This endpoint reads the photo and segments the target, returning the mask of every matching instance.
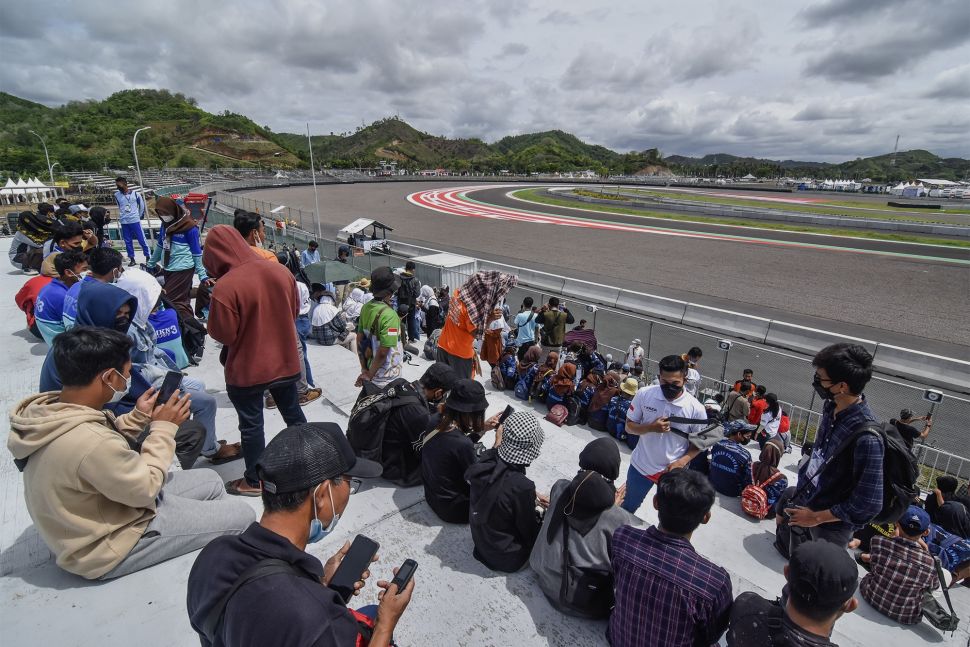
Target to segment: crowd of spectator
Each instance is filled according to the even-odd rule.
[[[147,206],[119,177],[116,197],[129,260],[105,243],[102,230],[110,216],[69,205],[43,205],[23,221],[10,255],[15,266],[31,276],[16,297],[32,333],[47,346],[38,392],[12,411],[9,449],[23,475],[28,512],[61,568],[91,580],[119,577],[201,548],[188,581],[188,616],[204,645],[287,644],[388,645],[416,586],[413,578],[402,584],[379,581],[380,604],[355,610],[329,585],[350,545],[322,564],[305,549],[334,530],[363,478],[381,477],[398,487],[423,487],[426,503],[443,524],[467,524],[474,558],[489,570],[512,573],[530,566],[546,599],[563,614],[608,621],[607,638],[612,645],[712,645],[726,632],[728,644],[829,644],[835,621],[858,606],[854,593],[897,623],[920,622],[926,593],[940,586],[935,558],[956,582],[970,577],[970,515],[956,479],[943,475],[925,501],[909,500],[887,520],[884,466],[891,449],[882,435],[859,432],[877,421],[863,394],[872,373],[872,357],[860,346],[835,343],[814,356],[813,388],[823,402],[821,421],[791,487],[779,464],[792,447],[789,414],[749,368],[733,385],[704,390],[700,346],[651,362],[637,338],[619,362],[599,351],[594,331],[555,296],[539,306],[528,296],[514,314],[506,303],[517,277],[494,271],[477,272],[454,291],[420,284],[411,261],[398,271],[380,266],[362,280],[323,284],[308,281],[305,269],[321,261],[318,244],[278,253],[264,247],[265,229],[260,215],[237,210],[232,225],[214,225],[205,234],[180,201],[159,197],[153,207],[162,224],[157,246],[150,252],[138,232]],[[741,511],[757,519],[773,519],[787,585],[779,601],[734,591],[726,569],[696,552],[690,538],[711,523],[716,495],[739,499]],[[303,407],[320,398],[306,349],[312,343],[344,347],[356,356],[360,372],[346,379],[361,389],[346,430],[333,423],[308,423]],[[557,426],[582,425],[604,433],[579,452],[577,474],[542,493],[528,475],[546,440],[541,417]],[[239,444],[219,440],[215,400],[201,381],[182,372],[197,364],[207,335],[220,344],[226,392],[238,418]],[[910,410],[890,423],[906,446],[929,433],[931,418],[920,431]],[[430,366],[413,385],[402,374],[423,335]],[[523,404],[487,418],[488,384]],[[287,427],[266,444],[264,408],[278,408]],[[207,467],[242,459],[243,476],[225,483]],[[650,494],[659,522],[649,527],[636,515]],[[859,548],[858,561],[871,571],[861,581],[848,548]],[[261,497],[260,520],[238,496]],[[620,443],[632,451],[622,485]],[[147,263],[135,268],[134,242],[141,242]],[[333,260],[346,264],[350,251],[344,245]],[[363,589],[371,573],[365,568],[354,588]],[[746,445],[759,443],[757,461]]]

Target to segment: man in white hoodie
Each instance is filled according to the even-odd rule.
[[[157,404],[157,390],[149,389],[138,400],[134,410],[117,418],[102,408],[126,395],[131,380],[130,339],[118,331],[80,326],[59,335],[51,349],[63,390],[32,395],[20,403],[11,414],[8,447],[24,477],[25,502],[36,528],[62,568],[88,579],[107,579],[121,576],[201,548],[217,536],[241,533],[256,517],[251,506],[227,496],[218,473],[205,469],[168,473],[175,451],[175,432],[190,414],[190,395],[176,392],[168,402]],[[148,425],[149,433],[136,452],[134,438]]]

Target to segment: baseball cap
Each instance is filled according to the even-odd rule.
[[[441,362],[436,362],[429,367],[419,380],[420,385],[429,389],[442,389],[449,391],[453,388],[457,380],[457,376],[450,366]]]
[[[538,457],[544,440],[544,434],[536,418],[532,413],[524,411],[517,411],[510,414],[503,424],[502,438],[497,450],[500,457],[507,463],[515,465],[529,465]]]
[[[482,412],[487,408],[488,404],[485,390],[482,384],[472,379],[459,379],[454,383],[449,393],[445,406],[447,408],[462,412]]]
[[[930,518],[927,512],[923,509],[912,504],[903,514],[897,523],[902,531],[909,536],[916,536],[921,535],[929,528],[930,522]]]
[[[256,472],[264,490],[272,494],[281,494],[305,491],[327,480],[343,475],[365,478],[374,478],[381,475],[383,466],[373,461],[357,457],[340,427],[334,423],[305,423],[287,427],[268,443],[255,467]]]
[[[376,296],[384,293],[396,291],[400,286],[401,280],[392,270],[389,266],[382,266],[373,270],[371,276],[371,292]]]
[[[790,596],[798,607],[803,609],[815,606],[826,608],[838,607],[853,596],[858,584],[858,567],[845,548],[823,540],[815,540],[803,543],[796,548],[790,558],[788,578]]]
[[[68,207],[70,213],[75,214],[79,212],[86,212],[90,210],[83,204],[75,204],[77,205],[72,205]]]

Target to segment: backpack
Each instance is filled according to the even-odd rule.
[[[517,399],[524,400],[529,400],[530,396],[530,388],[538,370],[538,366],[533,366],[523,374],[520,374],[514,387],[514,395]]]
[[[441,333],[441,329],[436,329],[431,332],[426,341],[423,348],[423,355],[427,360],[436,361],[436,355],[438,340]]]
[[[514,352],[512,353],[507,353],[500,359],[499,366],[504,382],[505,389],[513,390],[518,379],[517,370],[517,360]]]
[[[402,378],[397,378],[382,389],[369,393],[368,384],[373,390],[378,388],[367,382],[362,396],[353,407],[347,426],[347,437],[356,456],[381,462],[383,441],[386,424],[391,411],[398,407],[417,403],[423,405],[423,397],[411,383]]]
[[[491,368],[490,379],[491,383],[494,389],[498,391],[505,390],[505,378],[501,370],[500,364],[496,364]]]
[[[584,617],[595,619],[604,619],[609,617],[614,604],[614,578],[611,568],[583,567],[573,564],[568,553],[570,527],[568,521],[562,520],[563,543],[562,564],[563,569],[559,597],[559,605]]]
[[[401,284],[396,295],[399,304],[413,305],[416,301],[420,292],[420,287],[416,278],[412,276],[409,277],[401,276]]]
[[[796,495],[817,477],[822,474],[831,463],[834,457],[853,451],[855,442],[864,434],[872,434],[881,440],[884,448],[883,467],[883,507],[870,522],[875,524],[896,522],[920,492],[917,484],[919,469],[915,456],[911,453],[895,426],[890,423],[869,422],[853,431],[810,478],[805,479],[805,484],[800,487]]]
[[[544,403],[550,390],[551,383],[551,379],[554,373],[552,369],[546,369],[541,375],[537,373],[532,383],[529,395],[530,400],[536,400]]]
[[[608,432],[616,438],[625,441],[627,438],[625,427],[627,413],[632,398],[623,393],[614,397],[610,402],[609,409],[607,427]]]
[[[47,240],[51,239],[56,221],[52,214],[42,216],[36,212],[25,211],[20,214],[18,220],[17,229],[30,240],[38,245],[43,245]]]
[[[549,413],[545,416],[545,420],[549,421],[559,427],[561,427],[566,421],[568,419],[569,413],[568,409],[562,404],[556,404],[551,407]]]
[[[752,476],[752,483],[748,484],[742,491],[740,499],[742,510],[749,515],[757,519],[762,520],[766,518],[769,513],[769,507],[767,494],[765,488],[780,479],[784,475],[778,471],[762,483],[758,484],[754,482],[754,468],[752,464],[751,470]]]

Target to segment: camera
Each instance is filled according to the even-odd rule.
[[[718,340],[717,344],[719,349],[723,351],[729,351],[732,347],[733,343],[729,340],[725,340],[721,339],[723,340]]]
[[[586,305],[586,311],[591,313],[595,313],[597,310],[597,306],[593,305]]]
[[[929,402],[936,404],[940,403],[944,397],[942,392],[938,390],[934,389],[926,389],[923,395],[923,399]]]

